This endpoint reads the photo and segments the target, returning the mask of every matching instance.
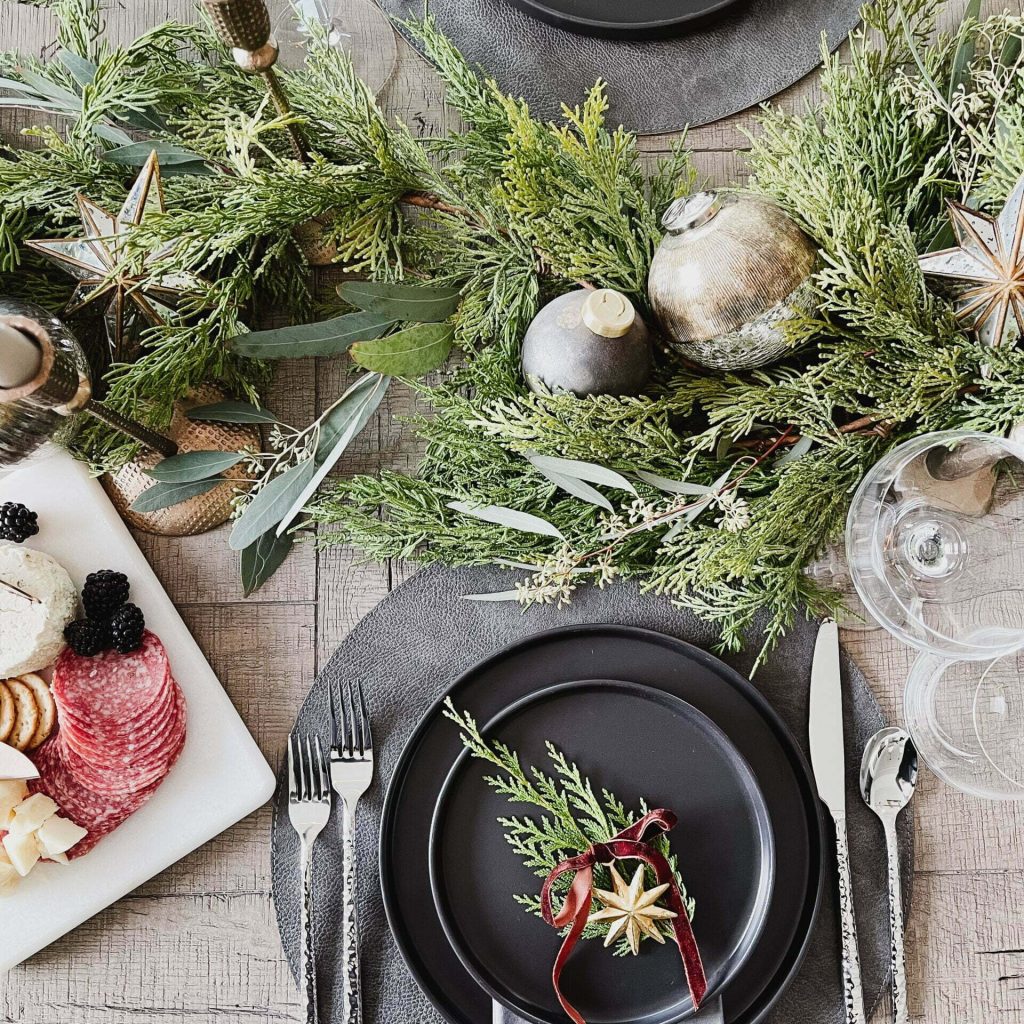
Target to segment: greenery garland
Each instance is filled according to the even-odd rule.
[[[257,400],[267,367],[236,352],[228,342],[273,309],[302,322],[314,316],[307,263],[293,232],[316,221],[346,269],[383,280],[422,279],[458,287],[463,300],[449,321],[465,359],[440,385],[417,384],[432,413],[416,426],[426,451],[416,476],[387,473],[338,481],[308,509],[321,544],[354,543],[375,556],[477,564],[504,559],[527,569],[517,591],[523,600],[566,600],[578,582],[629,575],[721,625],[723,645],[736,648],[758,609],[769,608],[766,645],[774,644],[801,607],[821,612],[839,599],[804,571],[840,534],[852,489],[886,448],[922,430],[959,426],[1004,432],[1024,415],[1024,356],[1019,349],[984,350],[959,327],[949,306],[926,289],[915,257],[943,242],[947,198],[996,209],[1024,169],[1023,20],[1003,14],[979,23],[975,0],[958,31],[935,38],[932,0],[888,0],[864,8],[865,30],[853,37],[848,63],[825,57],[821,108],[794,116],[766,108],[752,142],[752,188],[781,202],[821,247],[820,312],[794,325],[792,355],[769,368],[733,375],[664,365],[648,395],[630,399],[532,395],[518,374],[518,343],[540,303],[580,282],[621,289],[644,310],[646,277],[665,205],[698,183],[682,145],[652,173],[645,169],[632,134],[607,128],[602,84],[557,124],[544,124],[477,74],[430,20],[413,25],[467,128],[444,139],[423,139],[384,116],[342,55],[314,41],[306,67],[285,81],[314,157],[307,168],[292,160],[283,121],[269,106],[259,84],[236,69],[207,28],[164,24],[121,49],[104,44],[96,0],[53,0],[68,58],[41,64],[8,54],[1,64],[19,102],[68,117],[66,130],[36,129],[37,147],[0,157],[0,291],[59,306],[71,285],[24,250],[25,238],[76,233],[75,192],[117,207],[134,172],[125,131],[158,144],[167,171],[167,212],[133,232],[126,259],[167,244],[151,274],[188,269],[205,279],[180,321],[146,332],[138,360],[104,369],[108,401],[156,425],[167,422],[173,401],[204,381],[217,380],[234,396]],[[537,457],[576,460],[628,480],[613,511],[560,489]],[[87,426],[73,443],[99,467],[123,463],[133,449],[101,429]],[[483,507],[515,510],[554,528],[534,533],[471,513]]]

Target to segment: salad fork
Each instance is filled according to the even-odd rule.
[[[318,1018],[315,961],[311,923],[312,913],[312,849],[317,838],[329,820],[332,800],[326,761],[318,735],[312,745],[308,734],[304,739],[293,733],[289,736],[288,753],[289,795],[289,818],[300,839],[300,865],[302,888],[300,919],[301,938],[299,979],[306,1024],[316,1024]]]
[[[330,771],[332,783],[342,802],[343,816],[343,896],[342,953],[345,972],[342,1024],[362,1024],[360,971],[356,898],[356,851],[355,812],[358,801],[370,786],[373,773],[373,752],[370,722],[360,682],[352,685],[346,682],[343,686],[329,688],[329,701],[332,726],[332,745],[330,753]]]

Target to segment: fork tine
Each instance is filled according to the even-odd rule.
[[[354,705],[352,698],[351,685],[347,680],[344,684],[342,697],[343,709],[345,756],[353,757],[355,750],[355,733],[354,729],[355,723]]]
[[[296,771],[296,757],[295,753],[296,741],[296,737],[294,733],[290,733],[288,740],[288,749],[287,753],[288,759],[289,799],[293,801],[299,800],[298,777]]]
[[[320,770],[322,794],[321,798],[323,801],[330,802],[331,784],[328,763],[328,759],[320,742],[319,735],[316,738],[316,752]]]
[[[316,768],[313,758],[310,738],[308,733],[305,738],[304,761],[304,767],[306,775],[306,793],[304,798],[308,801],[319,800],[319,773]]]
[[[336,749],[339,744],[339,739],[338,720],[335,702],[335,693],[336,683],[333,679],[328,686],[328,693],[329,709],[331,721],[331,746]]]
[[[361,747],[364,754],[372,750],[372,736],[370,726],[370,720],[365,700],[361,681],[357,681],[356,688],[360,708],[361,730]]]

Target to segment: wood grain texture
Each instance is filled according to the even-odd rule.
[[[300,1020],[299,1002],[281,952],[269,890],[269,809],[264,808],[5,977],[0,977],[0,1021],[10,1024],[249,1024]],[[186,541],[139,536],[139,541],[271,763],[278,763],[291,722],[316,672],[361,617],[413,570],[408,564],[367,564],[351,550],[300,548],[273,582],[244,604],[223,530]],[[913,910],[908,933],[911,1012],[923,1024],[1024,1024],[1024,812],[1019,805],[987,804],[958,795],[926,775],[914,804],[918,828]],[[413,468],[419,452],[405,418],[422,410],[408,390],[396,387],[366,431],[342,461],[339,472]],[[399,41],[397,68],[382,97],[387,110],[426,136],[435,136],[458,120],[446,105],[439,80],[409,46]],[[342,362],[281,364],[269,403],[282,420],[304,423],[341,393],[347,379]],[[844,643],[868,677],[890,721],[901,719],[901,689],[913,656],[879,629],[844,630]],[[756,129],[749,111],[689,133],[699,169],[714,185],[746,180],[746,132]],[[48,12],[0,1],[0,38],[4,47],[48,56],[54,49],[54,27]],[[167,16],[194,18],[192,0],[119,0],[108,5],[108,25],[113,37],[124,41]],[[792,111],[819,95],[813,75],[778,97]],[[644,138],[642,147],[652,160],[670,146],[671,136]],[[0,114],[0,130],[6,136],[22,123],[7,109]],[[942,20],[952,25],[964,2],[954,0]],[[985,0],[986,13],[1003,5]]]

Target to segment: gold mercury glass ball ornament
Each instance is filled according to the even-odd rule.
[[[545,305],[531,323],[524,338],[521,356],[523,374],[529,387],[537,393],[568,392],[580,397],[595,395],[635,395],[644,391],[652,371],[653,355],[649,330],[627,297],[611,289],[579,289],[560,296]]]
[[[744,193],[701,192],[672,202],[661,220],[667,232],[653,258],[648,281],[650,303],[666,335],[670,348],[689,360],[714,369],[745,369],[765,365],[788,352],[785,325],[800,313],[813,313],[817,304],[811,278],[817,262],[817,246],[779,206],[766,198]]]
[[[116,471],[102,475],[101,482],[116,509],[129,525],[145,532],[165,536],[191,536],[211,530],[227,521],[232,513],[232,501],[237,491],[238,481],[252,478],[241,464],[229,469],[224,484],[172,506],[152,512],[138,512],[130,508],[133,502],[156,481],[144,471],[160,461],[159,456],[144,449],[136,458]],[[261,450],[262,440],[258,426],[195,421],[189,419],[187,413],[191,408],[223,400],[224,394],[213,386],[203,386],[187,399],[177,401],[167,435],[179,445],[179,452]]]

